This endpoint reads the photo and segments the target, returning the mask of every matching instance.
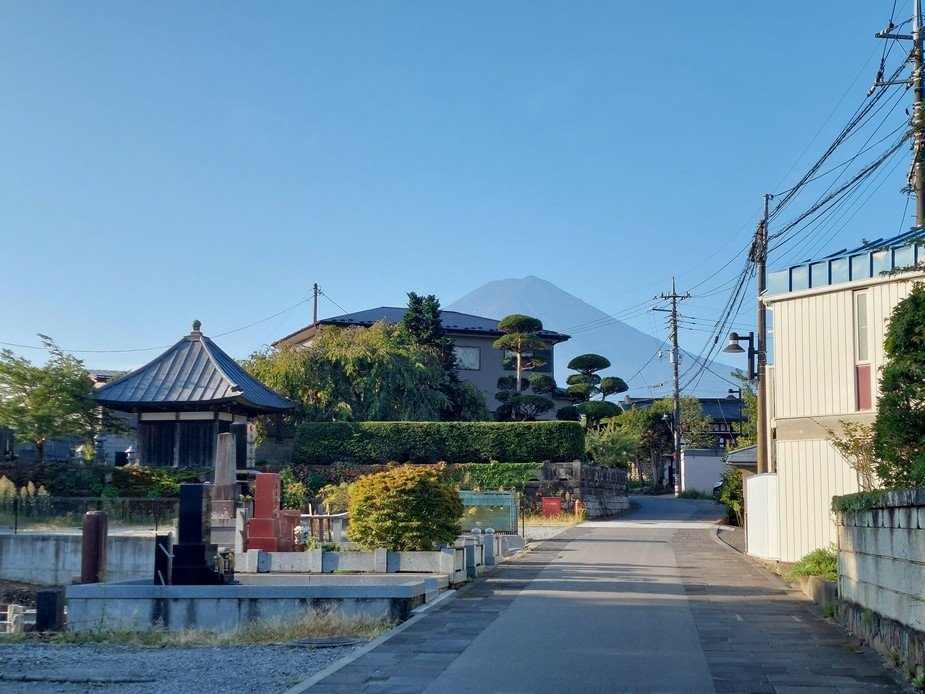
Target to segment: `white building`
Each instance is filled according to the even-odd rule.
[[[893,275],[884,273],[925,264],[925,247],[916,246],[911,232],[889,239],[884,239],[770,274],[764,300],[772,327],[769,337],[767,377],[771,472],[746,478],[746,488],[749,553],[767,559],[793,563],[812,550],[834,543],[836,530],[830,509],[832,496],[859,492],[858,476],[828,441],[825,429],[839,430],[839,421],[874,422],[879,389],[879,375],[884,359],[883,345],[887,324],[895,305],[909,294],[914,280],[925,278],[922,270],[912,270]]]

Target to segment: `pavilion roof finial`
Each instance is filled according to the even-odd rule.
[[[198,334],[201,332],[201,323],[202,322],[197,319],[195,319],[192,325],[192,329],[193,333]]]

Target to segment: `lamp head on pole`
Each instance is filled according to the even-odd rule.
[[[731,332],[729,335],[729,341],[727,346],[723,350],[723,352],[730,353],[741,353],[746,351],[739,344],[740,336],[735,332]]]

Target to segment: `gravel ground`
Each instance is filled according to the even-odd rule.
[[[745,554],[746,544],[746,539],[743,527],[725,526],[721,526],[718,531],[718,537],[726,544],[741,553]]]
[[[527,524],[525,528],[525,538],[527,542],[537,542],[552,538],[574,526],[562,525],[531,525]]]
[[[170,648],[142,648],[106,645],[66,645],[38,643],[0,645],[0,690],[3,694],[51,692],[66,694],[101,692],[108,694],[204,694],[246,691],[265,693],[282,692],[362,646],[342,646],[331,648],[312,648],[296,645],[278,645]]]

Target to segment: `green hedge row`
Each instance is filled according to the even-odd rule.
[[[584,453],[584,430],[578,422],[545,421],[535,422],[308,422],[299,426],[293,446],[292,462],[298,464],[328,464],[338,462],[369,464],[396,462],[432,463],[437,462],[487,462],[494,460],[512,463],[523,463],[545,461],[569,461],[581,458]]]

